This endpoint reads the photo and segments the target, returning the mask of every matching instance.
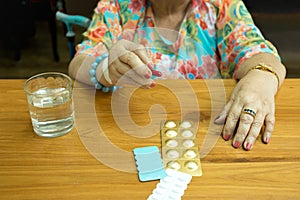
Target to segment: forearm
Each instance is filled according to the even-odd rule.
[[[92,85],[91,80],[90,82],[90,77],[88,72],[92,63],[94,61],[88,55],[84,54],[80,54],[80,55],[75,56],[72,60],[69,65],[68,74],[69,72],[70,77],[76,80],[86,84]]]
[[[265,71],[265,73],[269,73],[273,75],[277,82],[279,87],[281,86],[285,78],[286,74],[286,69],[284,65],[280,62],[276,56],[270,53],[258,53],[247,59],[241,63],[235,73],[234,77],[237,79],[242,79],[249,71],[252,68],[262,63],[268,66],[272,67],[272,69],[278,76],[279,81],[278,79],[277,81],[277,77],[273,74],[269,72]]]
[[[219,49],[221,60],[221,72],[224,78],[230,75],[235,78],[240,79],[244,77],[248,73],[250,69],[262,63],[268,66],[272,67],[272,69],[278,76],[279,81],[277,81],[278,86],[281,85],[285,77],[286,72],[285,68],[279,60],[279,56],[274,45],[265,39],[257,27],[254,23],[250,14],[241,0],[232,0],[229,6],[225,3],[228,1],[223,1],[222,7],[220,9],[221,11],[218,16],[217,27],[218,51]]]
[[[72,60],[69,65],[69,74],[72,78],[89,85],[95,85],[90,81],[91,77],[89,71],[93,62],[95,62],[95,58],[104,54],[108,52],[108,47],[111,47],[112,41],[117,39],[119,35],[108,34],[104,34],[112,31],[107,28],[107,25],[112,21],[107,19],[103,12],[111,12],[112,6],[115,7],[109,0],[103,0],[98,2],[97,8],[95,10],[91,24],[88,29],[84,34],[84,39],[81,43],[76,46],[76,56]],[[109,85],[102,75],[102,63],[100,63],[96,71],[96,76],[100,83],[104,85]],[[113,31],[113,33],[118,33],[122,31]],[[117,25],[116,28],[121,28]]]
[[[95,57],[85,54],[81,54],[76,56],[75,56],[70,63],[69,66],[68,72],[70,76],[71,77],[76,80],[89,85],[94,85],[91,81],[91,76],[89,73],[89,71],[91,68],[92,63],[95,62]],[[103,75],[102,65],[105,64],[103,60],[98,66],[96,70],[96,77],[99,82],[104,85],[108,85],[110,84],[106,81],[105,77],[101,76]]]

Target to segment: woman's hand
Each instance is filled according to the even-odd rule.
[[[158,71],[153,70],[154,66],[151,61],[147,54],[145,47],[127,40],[122,39],[113,45],[109,52],[108,68],[103,72],[104,76],[101,77],[100,82],[107,86],[116,85],[121,78],[122,84],[128,84],[135,85],[146,88],[150,88],[155,86],[155,82],[151,78],[152,75],[160,76],[161,75]]]
[[[237,84],[232,93],[229,101],[220,115],[214,122],[218,124],[225,123],[223,130],[223,137],[226,141],[233,137],[232,145],[236,148],[243,146],[245,150],[251,150],[264,124],[265,126],[262,139],[264,143],[269,143],[272,132],[273,132],[275,120],[275,107],[274,98],[278,88],[278,83],[276,77],[271,73],[259,70],[252,70],[246,74]]]

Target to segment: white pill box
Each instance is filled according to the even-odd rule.
[[[193,176],[202,176],[202,171],[199,154],[197,142],[196,140],[197,130],[192,121],[188,121],[168,120],[163,122],[162,121],[160,135],[161,133],[162,152],[162,156],[164,165],[166,169],[171,169],[187,173]]]
[[[167,169],[166,172],[167,176],[160,180],[156,187],[152,192],[152,194],[146,199],[149,200],[180,200],[188,186],[192,178],[193,177],[189,174],[170,169]]]

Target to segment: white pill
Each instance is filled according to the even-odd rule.
[[[184,154],[185,157],[188,158],[195,158],[197,155],[194,150],[187,150]]]
[[[185,163],[185,166],[188,170],[193,171],[197,170],[199,166],[198,165],[196,162],[192,161],[189,161]]]
[[[195,145],[193,140],[190,140],[188,139],[183,141],[183,146],[188,147],[186,148],[190,148],[194,146]]]
[[[181,165],[176,161],[172,161],[168,163],[167,166],[169,168],[175,170],[179,170],[181,167]]]
[[[193,132],[190,130],[185,130],[181,132],[181,135],[184,137],[188,137],[186,138],[191,137],[193,136]]]
[[[165,125],[165,127],[169,128],[173,128],[176,127],[176,123],[173,121],[168,121]]]
[[[177,136],[178,133],[174,130],[169,130],[166,132],[166,136],[170,137],[174,137]]]
[[[166,146],[170,147],[174,147],[178,146],[178,144],[177,140],[171,139],[166,141]]]
[[[167,157],[170,158],[175,159],[173,158],[178,158],[179,156],[179,152],[175,150],[170,150],[166,152]]]
[[[189,128],[193,125],[191,123],[187,121],[184,121],[179,125],[183,128]]]

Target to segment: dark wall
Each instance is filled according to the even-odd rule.
[[[297,0],[242,0],[251,12],[262,13],[299,13],[300,11],[300,7],[296,5]]]
[[[243,1],[251,14],[255,23],[259,28],[265,37],[267,39],[273,43],[277,49],[281,57],[282,61],[287,68],[287,77],[300,77],[300,48],[299,50],[300,42],[299,38],[300,32],[300,6],[296,5],[297,0],[243,0]]]
[[[96,6],[99,0],[65,0],[66,8],[68,13],[71,14],[82,15],[87,17],[91,17],[93,15],[94,9]]]

